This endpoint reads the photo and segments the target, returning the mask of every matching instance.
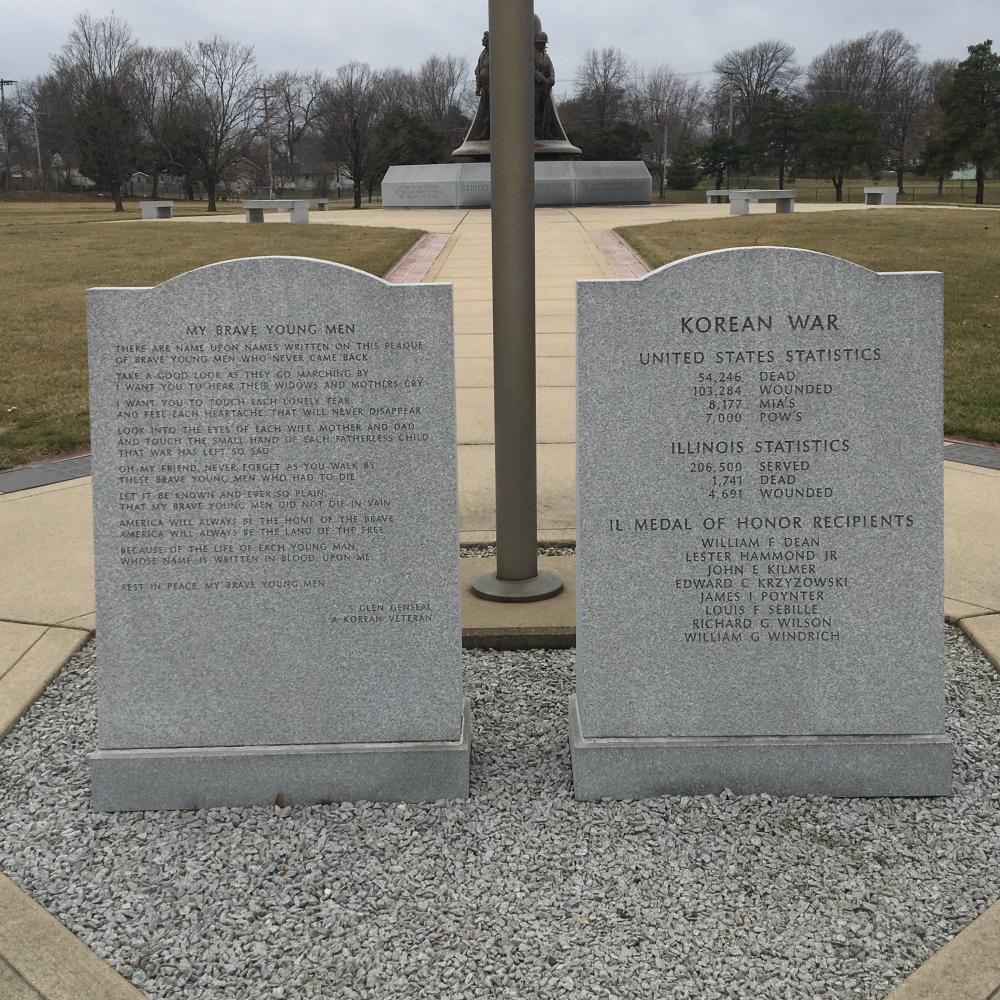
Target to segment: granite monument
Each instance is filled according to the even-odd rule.
[[[96,288],[88,293],[98,635],[98,751],[92,757],[92,797],[97,810],[142,810],[366,799],[396,801],[465,797],[469,783],[470,712],[462,691],[452,301],[448,285],[393,285],[350,267],[306,258],[261,257],[212,264],[150,288]]]
[[[875,273],[853,263],[805,250],[751,247],[702,254],[667,265],[637,281],[589,281],[578,284],[578,655],[570,718],[575,794],[582,799],[713,793],[859,796],[948,794],[951,780],[951,745],[944,732],[942,402],[942,276],[938,273]]]
[[[651,201],[652,177],[642,161],[576,161],[538,160],[535,164],[535,202],[537,206],[554,205],[647,204]],[[491,163],[452,163],[444,164],[396,165],[388,170],[381,184],[383,207],[388,209],[445,207],[480,208],[492,205]]]

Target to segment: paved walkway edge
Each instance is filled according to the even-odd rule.
[[[989,615],[971,617],[962,619],[958,624],[970,639],[983,653],[999,673],[1000,671],[1000,615],[994,613]]]
[[[887,1000],[995,1000],[1000,994],[1000,903],[996,903],[937,952],[888,995]]]
[[[946,599],[945,604],[945,617],[947,622],[960,628],[983,653],[1000,674],[1000,612],[993,609],[983,608]]]
[[[0,678],[0,742],[12,730],[22,716],[41,695],[67,662],[89,639],[93,633],[88,630],[72,627],[66,628],[48,627]]]
[[[50,1000],[144,1000],[144,996],[57,920],[4,876],[0,875],[0,984],[4,997]]]

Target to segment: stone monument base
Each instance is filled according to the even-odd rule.
[[[952,745],[945,735],[623,738],[584,738],[575,695],[569,698],[571,752],[575,798],[580,801],[641,799],[666,795],[693,795],[718,794],[727,789],[738,795],[767,793],[776,796],[828,795],[837,797],[942,796],[951,793]]]
[[[103,750],[90,755],[93,808],[102,812],[188,809],[280,804],[284,806],[346,801],[421,802],[468,798],[471,742],[471,701],[465,697],[461,738],[454,742],[435,742]]]
[[[535,162],[535,204],[541,206],[624,204],[647,204],[651,202],[652,178],[642,161],[551,161]],[[487,163],[453,163],[391,166],[382,181],[382,203],[384,208],[458,208],[489,207],[491,203],[491,165]]]
[[[540,139],[534,139],[534,153],[536,160],[543,159],[579,159],[582,155],[582,150],[566,140]],[[466,139],[461,146],[452,152],[452,158],[457,162],[489,162],[491,155],[491,144],[489,139],[483,140],[472,140]]]

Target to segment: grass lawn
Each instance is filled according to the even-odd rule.
[[[975,181],[946,181],[940,194],[936,180],[906,176],[903,194],[899,196],[899,204],[950,204],[974,207]],[[801,203],[834,203],[836,190],[828,179],[798,178],[786,182],[785,187],[797,191],[797,201]],[[878,181],[863,177],[844,179],[843,201],[858,204],[864,204],[864,186],[896,186],[896,176],[886,174]],[[684,191],[666,190],[666,203],[705,203],[707,190],[715,188],[714,180],[704,180],[694,189]],[[1000,181],[987,179],[984,196],[986,207],[1000,205]],[[775,178],[755,178],[743,185],[744,178],[733,179],[732,187],[742,186],[765,189],[776,189],[778,184]],[[660,203],[658,180],[653,180],[653,203]]]
[[[196,267],[227,259],[271,254],[308,256],[347,264],[382,276],[421,235],[421,231],[320,225],[303,226],[218,224],[118,223],[123,217],[101,202],[0,202],[0,469],[89,448],[85,290],[99,285],[150,286]],[[124,218],[139,218],[138,204],[132,201]],[[204,214],[205,203],[194,203],[191,214]]]
[[[915,209],[790,215],[754,215],[707,221],[670,223],[620,229],[620,233],[652,267],[697,253],[733,246],[776,245],[804,248],[845,258],[877,271],[938,270],[945,274],[945,434],[975,440],[1000,443],[1000,212]]]

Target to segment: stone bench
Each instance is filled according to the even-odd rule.
[[[311,204],[317,204],[317,211],[329,211],[330,199],[328,198],[314,200]]]
[[[264,223],[264,210],[272,210],[282,213],[289,213],[291,224],[309,224],[309,199],[263,199],[261,200],[243,200],[242,203],[247,223]]]
[[[896,206],[898,190],[896,186],[873,186],[864,188],[865,200],[865,204],[871,206]]]
[[[796,190],[744,189],[719,189],[707,191],[707,204],[723,203],[723,199],[729,199],[731,215],[742,215],[749,214],[749,205],[764,201],[775,201],[777,214],[793,213],[796,195]]]
[[[157,201],[149,200],[140,202],[141,216],[143,220],[168,219],[173,219],[173,201]]]

